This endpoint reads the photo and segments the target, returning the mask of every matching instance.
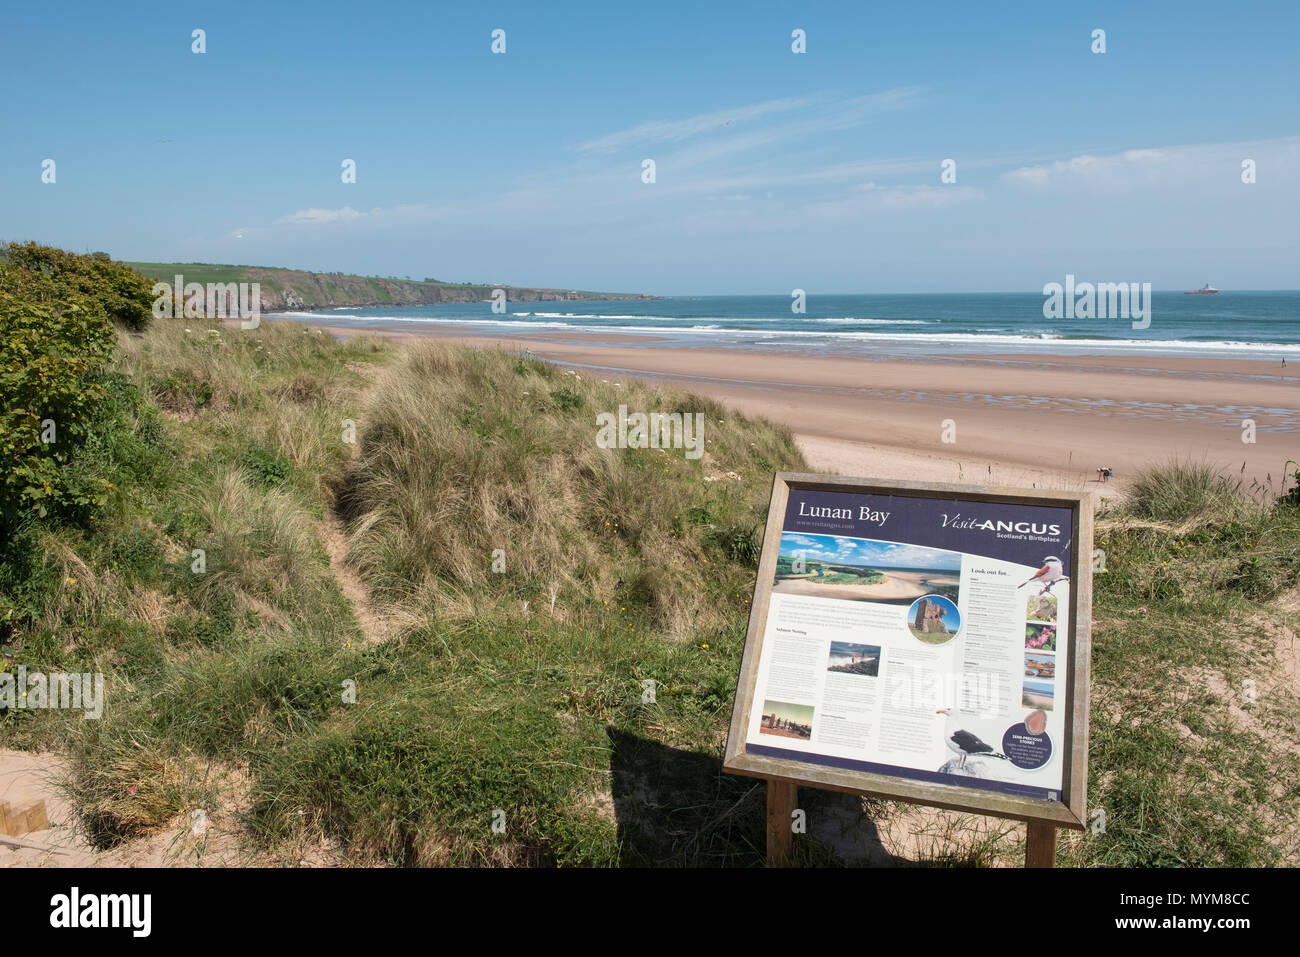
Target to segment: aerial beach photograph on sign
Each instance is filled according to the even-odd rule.
[[[0,155],[0,864],[90,888],[104,871],[197,875],[223,887],[244,872],[306,894],[307,867],[341,875],[423,869],[1072,868],[1090,872],[1300,867],[1300,114],[1300,8],[1289,2],[1022,5],[702,4],[347,2],[102,5],[7,9],[1,61],[41,95],[11,97]]]
[[[786,534],[781,538],[781,553],[777,558],[775,590],[785,593],[811,595],[830,598],[910,605],[920,596],[930,594],[956,599],[959,589],[960,555],[939,550],[908,547],[895,543],[822,535]]]

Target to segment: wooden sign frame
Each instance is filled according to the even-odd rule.
[[[781,863],[789,849],[789,810],[795,805],[795,788],[800,785],[1029,822],[1029,865],[1051,866],[1055,854],[1055,828],[1085,829],[1086,816],[1094,497],[1091,491],[1042,490],[971,484],[929,483],[784,472],[775,474],[723,768],[730,773],[769,780],[769,857]],[[1065,748],[1061,802],[840,768],[746,752],[745,744],[751,718],[759,666],[789,496],[792,489],[883,495],[1067,508],[1072,514],[1069,604],[1070,667],[1065,688]],[[773,837],[779,842],[773,853]]]

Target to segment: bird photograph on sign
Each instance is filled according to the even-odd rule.
[[[1041,585],[1042,589],[1037,593],[1040,597],[1049,593],[1056,583],[1070,580],[1065,573],[1061,559],[1053,555],[1044,558],[1042,566],[1035,572],[1033,576],[1021,585],[1022,588],[1034,584]]]
[[[994,760],[1004,762],[1008,760],[1006,756],[997,752],[993,746],[986,743],[971,729],[977,725],[975,719],[963,716],[950,707],[936,712],[945,716],[943,736],[947,747],[957,757],[944,763],[938,770],[943,773],[956,774],[967,774],[978,777],[997,776],[996,766],[987,762]]]

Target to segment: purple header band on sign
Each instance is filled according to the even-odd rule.
[[[902,495],[886,495],[790,488],[783,531],[802,532],[891,541],[973,554],[1035,567],[1041,564],[1044,556],[1054,555],[1070,568],[1072,543],[1071,510],[1063,507],[966,501]]]

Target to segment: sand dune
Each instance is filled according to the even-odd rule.
[[[1262,482],[1269,476],[1277,488],[1300,429],[1300,370],[1261,361],[1151,357],[1073,357],[1042,355],[849,358],[679,348],[652,337],[551,331],[504,337],[468,335],[469,329],[444,328],[435,332],[365,331],[409,340],[433,333],[472,344],[527,350],[590,375],[672,381],[792,428],[813,469],[869,477],[1065,488],[1120,489],[1133,471],[1154,461],[1178,457],[1210,460]],[[1241,442],[1241,420],[1247,413],[1257,421],[1258,439],[1253,445]],[[950,417],[957,423],[957,443],[942,443],[940,423]],[[1098,485],[1096,467],[1113,466],[1116,478],[1107,486]],[[333,327],[335,335],[356,336],[356,329]]]

